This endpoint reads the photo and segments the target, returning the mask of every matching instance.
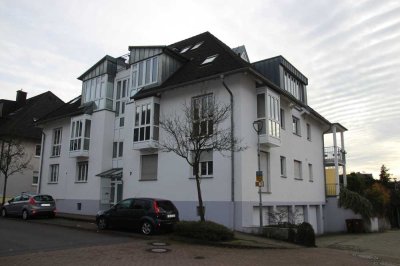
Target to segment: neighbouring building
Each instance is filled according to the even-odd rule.
[[[232,156],[211,151],[205,154],[201,163],[201,183],[206,212],[206,218],[242,231],[250,231],[259,226],[259,196],[255,181],[257,162],[257,134],[253,128],[253,121],[260,120],[263,125],[260,135],[260,160],[265,182],[261,190],[263,224],[273,223],[277,213],[283,214],[280,222],[291,221],[298,222],[309,221],[317,233],[324,233],[325,184],[324,153],[324,134],[337,124],[332,124],[307,105],[307,78],[282,56],[251,63],[244,46],[232,49],[208,32],[165,46],[129,46],[129,55],[116,58],[106,55],[78,78],[83,82],[81,95],[40,120],[39,124],[44,132],[40,190],[56,197],[59,212],[93,215],[126,197],[151,197],[171,199],[179,209],[181,220],[199,219],[196,212],[197,198],[195,182],[192,169],[184,160],[173,154],[162,152],[156,144],[166,135],[158,126],[163,117],[181,113],[184,102],[200,108],[212,99],[233,106],[230,114],[234,118],[226,121],[226,126],[231,128],[235,137],[242,140],[247,149]]]
[[[27,99],[27,93],[21,90],[17,91],[16,101],[0,99],[0,143],[5,140],[10,138],[15,139],[23,145],[27,158],[31,158],[30,166],[21,173],[16,173],[9,177],[7,184],[6,199],[22,192],[36,192],[38,183],[40,160],[42,132],[40,128],[35,127],[35,120],[60,107],[64,102],[51,92],[49,91]],[[4,177],[0,172],[0,201],[2,198],[4,182]],[[1,150],[2,145],[0,145]]]

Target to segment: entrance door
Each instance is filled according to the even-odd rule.
[[[113,179],[112,181],[111,179],[111,187],[110,200],[110,204],[113,205],[117,203],[122,200],[122,195],[123,185],[122,180]]]

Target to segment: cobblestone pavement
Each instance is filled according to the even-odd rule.
[[[225,248],[185,244],[172,242],[167,246],[154,246],[150,245],[158,240],[141,240],[137,239],[128,243],[104,246],[88,247],[55,251],[31,253],[17,256],[1,257],[0,265],[40,265],[44,266],[49,265],[71,265],[75,266],[82,265],[169,265],[209,265],[249,265],[253,266],[260,265],[369,265],[377,264],[373,260],[352,255],[346,251],[332,249],[322,248],[282,249],[245,249]],[[165,253],[153,253],[148,250],[152,248],[167,248],[169,251]]]

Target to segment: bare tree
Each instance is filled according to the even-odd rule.
[[[230,106],[216,102],[212,94],[209,94],[194,98],[190,104],[184,102],[180,115],[176,113],[162,118],[160,122],[160,126],[166,133],[159,143],[161,149],[165,152],[172,152],[181,157],[193,168],[193,174],[195,177],[197,189],[199,208],[199,213],[201,221],[205,221],[205,213],[202,196],[201,187],[200,165],[202,156],[205,153],[215,151],[221,152],[228,151],[240,151],[246,148],[239,145],[240,141],[233,137],[230,127],[223,127],[223,122],[230,116]]]
[[[28,169],[31,158],[25,152],[24,146],[17,140],[13,138],[4,138],[0,139],[1,143],[0,152],[0,173],[2,173],[4,177],[3,193],[2,202],[4,204],[7,186],[7,182],[9,177],[14,174],[23,172],[24,169]]]

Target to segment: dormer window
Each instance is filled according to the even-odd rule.
[[[187,51],[192,47],[190,46],[188,46],[184,48],[180,51],[181,54],[186,52]]]
[[[200,47],[204,42],[203,40],[202,42],[200,42],[194,45],[191,49],[192,50],[194,50]]]
[[[158,58],[157,56],[139,62],[133,65],[132,68],[132,88],[138,88],[153,84],[158,82],[158,77],[159,73],[158,66]]]
[[[216,54],[211,56],[210,56],[205,59],[201,64],[202,65],[208,64],[212,62],[217,58],[218,54]]]

